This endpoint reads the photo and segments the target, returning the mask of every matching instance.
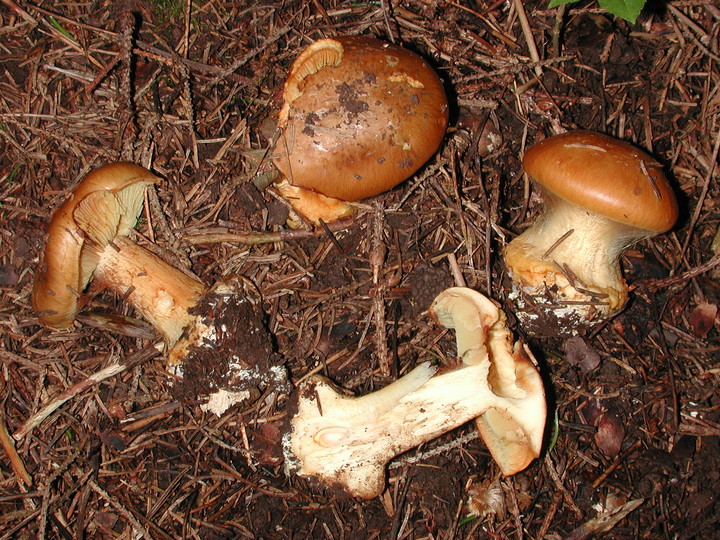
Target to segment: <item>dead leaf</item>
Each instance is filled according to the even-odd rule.
[[[606,456],[611,458],[616,456],[620,452],[625,435],[625,430],[623,422],[617,412],[617,409],[612,400],[605,400],[589,399],[584,409],[584,414],[589,424],[597,428],[594,438],[596,445]]]
[[[597,431],[594,437],[596,443],[598,447],[606,456],[611,458],[617,456],[620,452],[625,435],[624,425],[617,415],[613,413],[607,412],[599,417],[596,424]]]
[[[704,302],[694,308],[689,317],[689,324],[691,332],[695,337],[705,338],[713,327],[718,313],[718,305]]]
[[[598,352],[587,344],[581,336],[573,336],[566,340],[564,344],[565,359],[570,365],[578,367],[582,372],[586,374],[594,370],[599,366],[601,359]]]
[[[0,286],[9,286],[11,287],[17,285],[19,277],[13,266],[9,265],[0,265]]]

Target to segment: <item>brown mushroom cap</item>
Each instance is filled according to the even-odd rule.
[[[343,201],[355,201],[387,191],[413,174],[430,158],[440,145],[448,123],[448,105],[441,81],[431,67],[419,56],[403,48],[366,37],[341,37],[319,40],[306,49],[294,63],[285,85],[284,95],[285,105],[280,114],[280,127],[285,130],[275,150],[273,161],[281,172],[293,184]]]
[[[65,328],[71,325],[77,312],[77,298],[91,278],[97,259],[94,254],[84,249],[87,234],[77,226],[74,215],[79,206],[95,193],[113,193],[121,211],[113,216],[97,216],[94,224],[97,229],[106,229],[111,237],[127,235],[134,225],[144,203],[144,193],[147,186],[157,182],[158,178],[145,168],[129,163],[120,162],[101,167],[89,173],[78,185],[68,200],[56,212],[48,228],[48,236],[44,258],[44,268],[37,274],[32,295],[33,307],[43,324],[57,328]]]
[[[658,233],[670,230],[679,215],[676,198],[662,170],[662,165],[645,152],[626,142],[598,133],[587,131],[572,131],[547,138],[528,149],[523,160],[524,170],[548,191],[565,200],[615,221],[638,228]]]

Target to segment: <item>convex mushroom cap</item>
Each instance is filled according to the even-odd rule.
[[[385,465],[393,457],[474,419],[493,457],[505,476],[519,472],[540,454],[546,420],[546,402],[541,378],[526,349],[519,343],[513,344],[504,315],[495,304],[477,292],[466,288],[450,288],[438,295],[430,311],[442,325],[455,330],[460,367],[439,374],[429,363],[423,363],[406,375],[379,391],[360,397],[346,396],[324,377],[312,376],[298,388],[298,411],[291,420],[292,430],[283,440],[288,468],[303,476],[314,477],[326,483],[340,486],[353,496],[369,498],[379,495],[384,488]]]
[[[504,260],[516,288],[516,297],[522,302],[533,302],[533,307],[519,305],[521,322],[531,323],[543,311],[550,316],[549,327],[555,332],[555,322],[563,329],[571,331],[578,325],[606,318],[622,309],[627,300],[628,290],[620,270],[619,257],[623,250],[637,240],[669,230],[674,224],[678,215],[677,201],[660,164],[645,152],[626,142],[598,133],[587,131],[573,131],[548,138],[528,149],[523,160],[524,171],[540,186],[546,205],[543,215],[530,228],[510,242],[504,251]]]
[[[302,189],[300,193],[289,193],[288,198],[296,199],[303,196],[302,190],[341,201],[356,201],[387,191],[412,175],[436,152],[446,131],[448,120],[448,105],[441,81],[429,64],[419,56],[403,48],[371,38],[355,36],[318,40],[305,49],[294,62],[284,86],[284,104],[279,116],[279,126],[283,131],[274,151],[273,161],[287,181],[278,188],[282,195],[285,184]],[[321,210],[320,218],[327,220],[349,212],[351,207],[336,202],[334,211]],[[311,221],[318,221],[306,204],[302,211]]]

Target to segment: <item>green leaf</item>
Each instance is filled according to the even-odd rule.
[[[711,250],[716,256],[720,251],[720,228],[718,228],[711,244]]]
[[[631,23],[635,23],[647,0],[599,0],[600,6],[608,12],[618,17],[625,19]],[[548,7],[553,8],[562,5],[574,3],[580,0],[550,0]]]
[[[560,430],[558,413],[556,409],[554,416],[554,421],[550,439],[548,446],[547,453],[550,453],[554,448],[557,442],[559,436]]]
[[[469,515],[459,521],[458,526],[462,526],[478,519],[478,516],[470,515]]]
[[[16,164],[12,169],[8,175],[6,179],[6,181],[8,185],[12,185],[15,178],[19,171],[21,170],[22,166],[21,164]]]
[[[48,18],[53,27],[61,33],[71,40],[76,42],[74,36],[67,30],[66,30],[58,20],[52,16],[48,16]]]
[[[600,6],[607,11],[618,17],[620,17],[634,24],[645,4],[646,0],[599,0]]]

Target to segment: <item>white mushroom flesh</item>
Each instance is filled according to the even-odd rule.
[[[429,364],[423,364],[386,388],[362,397],[345,396],[323,377],[315,376],[307,380],[299,389],[298,411],[292,420],[292,430],[284,440],[286,463],[301,476],[315,477],[327,483],[340,485],[353,496],[369,498],[379,495],[384,487],[385,465],[392,457],[428,441],[490,411],[495,411],[482,422],[498,432],[494,434],[487,428],[480,433],[490,435],[490,450],[509,464],[515,456],[503,456],[502,442],[509,439],[513,452],[521,451],[522,459],[514,459],[524,468],[529,462],[526,455],[539,456],[544,428],[546,406],[541,380],[533,364],[518,347],[513,350],[503,315],[494,304],[478,293],[464,288],[452,288],[440,294],[430,310],[442,324],[457,331],[458,352],[463,361],[462,367],[437,375]]]

